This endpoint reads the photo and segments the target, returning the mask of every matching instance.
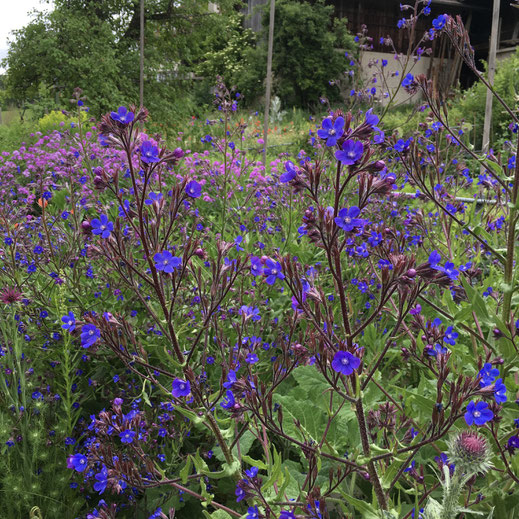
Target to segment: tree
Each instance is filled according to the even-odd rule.
[[[353,36],[346,30],[346,19],[332,21],[333,7],[325,5],[323,0],[310,1],[298,0],[276,0],[275,9],[274,46],[273,59],[274,93],[282,99],[284,105],[306,107],[316,104],[322,94],[331,99],[340,97],[339,88],[329,85],[330,80],[339,79],[348,67],[348,62],[344,57],[344,50],[352,51],[355,47]],[[245,52],[245,60],[255,64],[254,68],[245,71],[238,80],[238,88],[250,96],[262,95],[264,81],[266,74],[266,35],[269,23],[268,9],[265,9],[262,22],[264,29],[256,49]]]
[[[75,86],[80,86],[88,98],[89,104],[96,113],[112,108],[119,102],[137,101],[139,69],[139,0],[56,0],[52,12],[39,14],[29,25],[14,33],[4,64],[8,67],[6,83],[11,94],[20,105],[35,99],[42,83],[59,91],[67,100]],[[178,78],[186,77],[200,61],[207,50],[205,42],[226,23],[227,13],[232,14],[236,0],[219,0],[220,14],[208,11],[208,0],[146,0],[145,7],[146,36],[145,59],[145,103],[149,108],[160,107],[161,113],[167,112],[178,92]],[[167,77],[174,80],[164,83]]]

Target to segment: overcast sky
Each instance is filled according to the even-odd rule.
[[[49,10],[52,6],[52,1],[42,0],[0,0],[2,7],[2,12],[0,16],[0,60],[4,57],[8,46],[6,42],[11,31],[19,29],[28,24],[31,20],[30,12],[35,9],[40,10]]]

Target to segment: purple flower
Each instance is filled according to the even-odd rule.
[[[101,332],[95,325],[91,324],[87,324],[82,326],[81,333],[81,346],[84,348],[88,348],[94,344],[100,337]]]
[[[372,109],[370,109],[366,112],[365,117],[365,123],[370,126],[376,129],[380,119],[379,118],[378,116],[372,113]],[[383,60],[383,62],[386,61],[386,66],[388,61],[384,60]]]
[[[150,192],[147,199],[143,202],[147,205],[151,205],[155,202],[159,203],[162,199],[163,197],[162,193],[158,193]],[[122,215],[123,217],[124,215],[124,210]]]
[[[494,396],[497,403],[501,404],[507,401],[506,391],[506,387],[503,382],[501,378],[500,378],[496,380],[494,387]]]
[[[235,399],[233,394],[232,391],[228,390],[227,389],[225,398],[224,399],[220,404],[221,407],[225,409],[232,409],[235,405]]]
[[[149,164],[150,163],[154,163],[159,162],[159,155],[158,157],[159,152],[158,147],[154,145],[151,141],[147,140],[142,143],[140,147],[141,158],[142,162]]]
[[[134,119],[134,113],[130,111],[128,111],[126,107],[122,106],[120,106],[117,111],[118,112],[111,112],[111,115],[110,113],[112,119],[119,122],[123,124],[127,124],[131,123]]]
[[[285,277],[281,270],[281,266],[279,262],[274,261],[270,259],[267,259],[265,265],[264,269],[264,273],[267,277],[266,278],[266,283],[270,285],[274,285],[275,281],[278,279],[283,280]]]
[[[106,466],[103,465],[101,472],[95,474],[96,483],[94,483],[93,487],[95,491],[99,492],[99,494],[102,494],[106,488],[108,480],[108,472]]]
[[[173,273],[175,269],[180,267],[182,263],[182,258],[174,256],[168,251],[164,251],[161,253],[156,253],[153,258],[155,262],[155,266],[157,270],[162,271],[166,273]]]
[[[281,511],[280,516],[279,514],[279,519],[296,519],[296,517],[293,512],[289,511]]]
[[[500,375],[498,368],[492,368],[492,365],[489,363],[485,363],[483,367],[478,374],[483,378],[480,382],[481,387],[485,387],[493,384],[495,379]]]
[[[254,466],[247,470],[245,470],[245,474],[251,479],[256,477],[259,471],[258,467],[256,467]]]
[[[409,147],[411,143],[411,139],[409,139],[405,141],[403,139],[399,139],[395,144],[394,146],[394,150],[398,152],[403,152]]]
[[[189,197],[194,198],[198,198],[200,197],[202,192],[202,188],[200,184],[193,180],[186,185],[185,190],[186,193]]]
[[[458,333],[453,331],[453,327],[449,326],[445,331],[444,340],[448,345],[454,346],[456,343],[456,338],[457,338],[459,334]]]
[[[83,472],[87,466],[87,459],[84,455],[80,454],[75,454],[67,457],[67,466],[69,469],[73,469],[79,472]]]
[[[333,370],[344,375],[350,375],[359,367],[360,363],[360,359],[348,352],[344,351],[340,351],[335,354],[331,364]]]
[[[430,255],[428,259],[429,264],[433,267],[434,267],[439,264],[439,263],[441,260],[441,256],[435,249]]]
[[[227,381],[223,383],[223,387],[227,389],[232,388],[233,384],[237,382],[237,378],[236,373],[234,370],[230,370],[227,376]]]
[[[251,273],[255,276],[262,275],[263,273],[263,265],[260,258],[255,256],[250,257],[251,265]]]
[[[432,21],[433,28],[438,31],[442,29],[446,24],[447,20],[447,16],[446,14],[442,14]]]
[[[334,220],[338,227],[342,229],[347,232],[352,231],[356,227],[361,226],[365,221],[356,217],[360,214],[360,210],[356,205],[348,209],[346,208],[341,209],[338,216]]]
[[[491,421],[494,416],[493,412],[488,408],[488,404],[482,401],[476,403],[475,401],[471,401],[468,405],[465,415],[464,415],[466,423],[470,426],[474,423],[478,426],[484,425],[487,421]]]
[[[409,88],[412,84],[414,81],[414,76],[410,73],[406,75],[402,82],[402,87],[405,88]]]
[[[245,483],[246,485],[247,481],[245,480],[239,480],[241,481],[237,483],[235,491],[236,501],[239,502],[243,500],[246,496],[245,494],[245,490],[242,488]]]
[[[100,235],[104,239],[109,238],[110,234],[113,230],[114,226],[113,222],[109,221],[106,215],[102,214],[99,218],[94,219],[91,221],[92,233],[96,235]]]
[[[285,171],[280,177],[280,182],[285,183],[289,182],[290,181],[295,178],[297,174],[297,170],[295,168],[294,164],[290,161],[286,161],[284,165],[285,167]]]
[[[177,398],[182,397],[189,395],[189,394],[191,390],[189,381],[185,381],[177,378],[173,381],[172,386],[172,395]]]
[[[240,312],[245,318],[245,320],[251,319],[254,321],[258,321],[262,318],[261,317],[259,313],[259,309],[256,307],[248,306],[244,305],[240,308]]]
[[[61,319],[63,323],[62,328],[71,332],[75,329],[75,323],[76,325],[75,317],[73,313],[74,312],[69,312],[69,313],[61,318]]]
[[[338,139],[343,135],[344,131],[344,124],[345,122],[343,117],[338,117],[333,124],[331,118],[328,117],[323,120],[322,129],[317,130],[318,137],[322,139],[326,139],[326,146],[330,147],[336,145]]]
[[[119,433],[119,436],[122,443],[132,443],[134,440],[136,433],[136,432],[131,430],[127,430]]]
[[[335,154],[335,158],[340,161],[347,165],[354,165],[361,159],[364,152],[364,147],[362,142],[350,139],[345,141],[342,145],[342,150],[337,151]]]

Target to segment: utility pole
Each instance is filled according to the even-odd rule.
[[[275,7],[275,0],[270,0],[270,15],[269,24],[268,45],[267,68],[265,104],[263,135],[264,146],[263,153],[263,164],[266,169],[267,142],[268,140],[269,112],[272,82],[272,63],[273,43],[274,29]]]
[[[140,104],[140,108],[142,108],[144,104],[144,0],[140,0],[140,76],[139,80],[140,94],[139,100]]]
[[[500,6],[500,0],[493,0],[493,10],[488,62],[488,81],[490,85],[493,85],[496,65],[496,56],[499,34]],[[490,145],[490,137],[492,118],[492,112],[493,96],[491,91],[487,89],[484,125],[483,135],[482,150],[484,154],[488,153]]]

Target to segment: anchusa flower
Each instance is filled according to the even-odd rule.
[[[292,161],[286,161],[284,165],[285,167],[285,171],[280,177],[280,182],[285,183],[286,183],[292,180],[296,177],[297,173],[297,171]]]
[[[159,157],[159,152],[158,147],[151,142],[152,141],[147,140],[142,143],[140,147],[141,158],[142,162],[147,164],[159,162],[160,158]]]
[[[345,122],[343,116],[338,116],[334,123],[330,117],[324,119],[322,125],[322,129],[319,129],[317,133],[319,138],[326,139],[326,146],[331,147],[336,145],[338,139],[343,135],[344,131],[344,126]]]
[[[107,215],[102,214],[99,218],[93,219],[90,223],[92,229],[92,233],[96,235],[100,235],[102,239],[106,239],[110,237],[111,232],[113,232],[114,226],[113,222],[109,221]]]
[[[177,378],[173,381],[172,386],[172,395],[177,398],[182,397],[189,395],[191,391],[191,387],[189,381],[185,381]]]
[[[134,120],[135,114],[127,109],[126,107],[120,106],[116,112],[111,112],[110,116],[114,120],[122,124],[126,125],[130,123]]]
[[[266,277],[266,283],[273,286],[277,279],[283,280],[285,277],[282,271],[280,263],[269,258],[266,260],[263,272]]]
[[[340,209],[338,216],[334,220],[338,227],[349,233],[351,231],[356,227],[358,227],[364,224],[364,220],[357,218],[361,212],[359,208],[355,206],[348,209],[346,208]]]
[[[167,250],[160,253],[156,253],[153,258],[155,262],[155,267],[158,271],[162,271],[166,273],[173,273],[176,269],[180,267],[182,263],[182,258],[174,256]]]
[[[353,165],[360,161],[363,155],[364,151],[364,147],[362,142],[349,139],[342,144],[342,149],[335,153],[335,158],[341,162],[346,165]]]
[[[82,326],[81,333],[81,346],[84,348],[88,348],[97,342],[100,337],[101,333],[99,329],[93,324],[87,324]]]
[[[61,319],[64,324],[62,324],[62,328],[71,332],[75,329],[75,325],[76,323],[74,314],[70,311],[67,315],[63,316]]]
[[[334,356],[331,365],[333,370],[344,375],[350,375],[359,367],[360,363],[360,359],[349,352],[345,351],[338,351]]]
[[[188,182],[185,188],[185,191],[188,196],[192,198],[198,198],[200,197],[202,193],[202,189],[201,185],[197,182],[193,180],[189,182]]]
[[[83,472],[86,468],[88,464],[87,457],[79,453],[69,456],[67,460],[67,466],[69,469],[73,469],[79,472]]]
[[[465,415],[464,415],[466,423],[470,426],[474,424],[478,426],[482,426],[487,422],[492,420],[494,416],[493,412],[488,408],[488,403],[481,401],[476,403],[475,401],[471,401],[468,405]]]

